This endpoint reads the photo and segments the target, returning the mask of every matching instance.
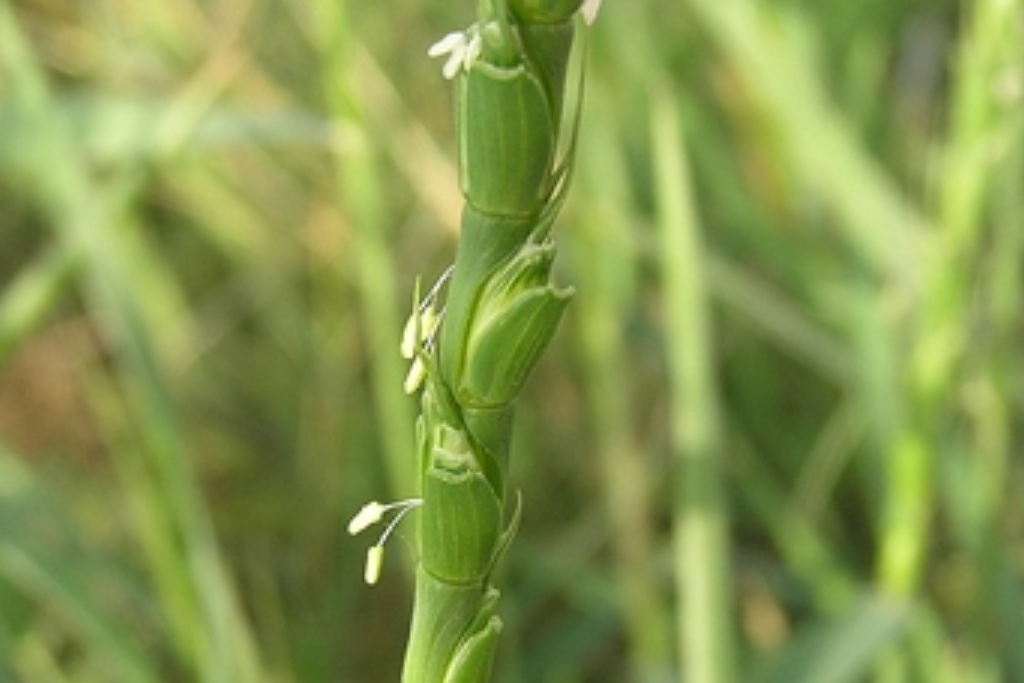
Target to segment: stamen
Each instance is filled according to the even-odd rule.
[[[380,576],[384,555],[384,545],[402,518],[412,510],[423,504],[423,500],[419,498],[413,498],[386,505],[373,501],[368,503],[357,513],[348,526],[349,533],[354,535],[371,526],[380,522],[386,513],[392,510],[398,510],[394,517],[389,523],[375,545],[371,546],[368,551],[364,577],[367,584],[372,586],[376,584]]]
[[[450,279],[455,265],[450,265],[441,275],[423,299],[419,299],[420,281],[417,277],[414,289],[413,310],[405,324],[400,344],[400,352],[403,358],[411,361],[416,355],[417,346],[424,347],[431,336],[436,333],[439,321],[443,316],[443,310],[439,315],[433,305],[439,295],[441,290]],[[427,330],[427,334],[423,334],[423,330]]]
[[[448,55],[447,61],[442,68],[442,72],[445,78],[449,80],[453,79],[460,69],[469,69],[472,64],[480,55],[481,47],[478,28],[474,25],[463,32],[453,32],[445,35],[428,49],[428,56],[437,57]]]
[[[466,39],[466,34],[462,31],[455,31],[447,34],[431,46],[428,50],[428,56],[433,58],[452,53],[465,43]]]
[[[382,534],[378,542],[378,546],[383,546],[402,518],[412,510],[417,508],[423,504],[423,499],[417,498],[413,498],[388,506],[393,508],[397,507],[401,508]]]
[[[419,297],[420,283],[418,277],[414,289],[413,310],[405,324],[400,342],[400,352],[403,358],[413,361],[403,384],[404,393],[411,395],[423,385],[428,369],[422,354],[429,354],[433,348],[446,310],[437,311],[435,303],[442,289],[451,278],[454,269],[453,265],[445,269],[422,301]]]

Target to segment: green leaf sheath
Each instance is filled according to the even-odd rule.
[[[553,120],[557,122],[561,114],[564,101],[564,86],[575,29],[572,21],[562,21],[557,23],[541,24],[526,24],[521,26],[520,35],[540,80],[548,96],[548,102]]]
[[[423,479],[424,514],[419,517],[420,562],[427,572],[438,580],[452,584],[480,584],[487,580],[500,539],[503,513],[502,502],[479,466],[481,459],[477,450],[470,447],[467,433],[445,423],[432,427],[428,468]]]
[[[541,208],[549,186],[556,144],[554,121],[543,82],[529,64],[525,63],[510,67],[500,67],[478,61],[457,82],[456,126],[460,137],[459,152],[460,185],[469,204],[486,215],[530,218]]]
[[[403,674],[403,683],[481,683],[488,680],[496,639],[502,625],[494,614],[498,595],[497,591],[482,584],[455,585],[440,581],[426,572],[421,566],[416,573],[416,600]]]
[[[572,159],[559,161],[564,86],[579,0],[564,2],[483,0],[479,7],[480,55],[458,73],[455,91],[460,183],[465,199],[460,238],[436,353],[427,348],[429,367],[417,431],[422,505],[418,515],[416,592],[410,638],[403,670],[403,683],[483,683],[488,680],[501,623],[495,613],[498,593],[489,583],[494,566],[511,539],[518,520],[518,508],[507,523],[506,484],[514,402],[553,335],[573,291],[554,287],[550,276],[556,251],[548,233],[565,193],[564,171]]]

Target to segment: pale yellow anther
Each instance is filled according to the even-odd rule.
[[[428,53],[429,57],[439,57],[447,55],[447,59],[442,69],[444,77],[449,80],[453,79],[461,69],[468,70],[479,56],[481,51],[481,42],[478,31],[475,25],[463,32],[454,32],[447,34],[429,48]]]
[[[602,0],[585,0],[585,1],[580,10],[585,21],[588,26],[593,24],[595,20],[602,3]]]
[[[421,342],[419,330],[419,326],[421,317],[416,310],[410,316],[407,321],[404,328],[400,344],[400,352],[403,359],[412,360],[415,356],[417,348]]]
[[[375,545],[368,550],[364,576],[365,582],[371,586],[375,585],[378,581],[380,576],[384,554],[384,547],[381,545]]]
[[[433,305],[425,307],[422,311],[414,311],[407,320],[403,330],[400,346],[401,357],[411,361],[416,355],[417,350],[426,342],[434,331],[438,318],[437,312]]]
[[[403,387],[404,392],[408,395],[414,394],[422,385],[426,377],[427,371],[426,366],[418,356],[413,362],[406,377]]]
[[[461,48],[467,41],[466,33],[462,31],[455,31],[447,34],[428,48],[428,56],[433,57],[437,57],[449,54]]]
[[[423,504],[423,500],[419,498],[412,498],[385,505],[374,501],[364,506],[353,519],[348,528],[349,533],[354,535],[368,527],[381,521],[385,514],[391,511],[396,511],[394,517],[381,535],[377,543],[368,550],[367,559],[364,576],[366,583],[372,586],[376,584],[380,576],[384,553],[384,544],[399,522],[407,513]]]
[[[380,522],[384,514],[391,506],[385,506],[375,501],[366,504],[353,518],[348,525],[348,534],[355,535],[369,527]]]

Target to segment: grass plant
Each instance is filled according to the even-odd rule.
[[[1024,283],[1024,4],[1019,0],[789,2],[606,0],[589,39],[586,92],[573,187],[560,216],[554,280],[573,283],[578,294],[521,395],[506,476],[524,494],[520,530],[490,580],[503,588],[493,681],[504,683],[591,681],[986,683],[1024,681],[1021,519]],[[460,155],[449,95],[426,52],[441,34],[468,22],[461,3],[231,0],[144,3],[0,0],[0,681],[284,683],[399,680],[419,548],[415,514],[394,531],[379,587],[362,585],[365,544],[343,532],[363,501],[417,494],[414,401],[402,395],[401,324],[416,274],[441,273],[457,248]]]

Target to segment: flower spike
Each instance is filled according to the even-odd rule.
[[[498,591],[490,585],[496,564],[508,547],[520,517],[518,501],[508,520],[509,460],[516,400],[555,332],[572,292],[556,286],[552,274],[556,250],[550,233],[571,181],[580,98],[570,96],[573,83],[582,94],[585,46],[575,39],[596,16],[601,0],[476,0],[476,23],[464,31],[448,34],[429,49],[430,57],[444,57],[443,76],[452,81],[460,188],[464,198],[455,270],[442,305],[434,303],[437,287],[421,301],[418,289],[401,347],[412,366],[404,388],[421,396],[421,415],[416,425],[416,465],[423,504],[416,525],[417,564],[415,601],[402,677],[403,683],[481,683],[488,681],[502,623],[497,614]],[[366,580],[372,584],[379,578],[384,539],[367,554]]]

